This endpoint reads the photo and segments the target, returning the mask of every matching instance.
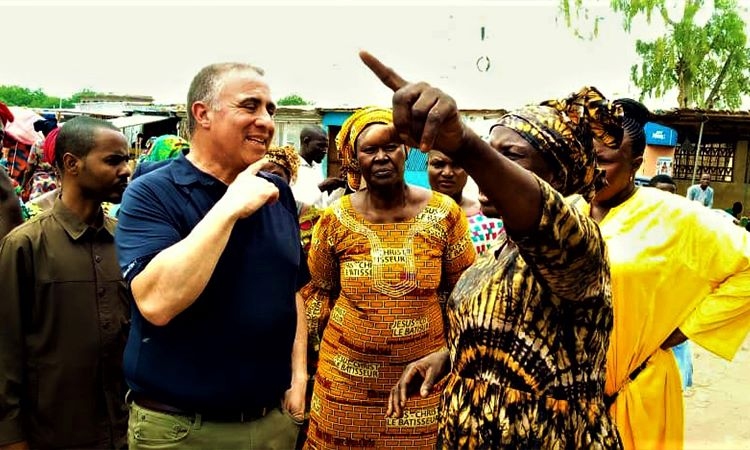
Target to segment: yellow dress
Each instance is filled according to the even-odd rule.
[[[441,293],[450,292],[462,273],[475,260],[475,250],[469,237],[467,220],[459,206],[451,198],[434,192],[429,203],[415,218],[400,223],[370,224],[352,208],[349,196],[343,197],[324,212],[315,227],[309,257],[311,280],[301,293],[305,299],[311,345],[320,353],[313,391],[306,447],[313,449],[348,448],[435,448],[440,384],[428,398],[417,397],[408,399],[402,419],[385,419],[386,403],[391,388],[396,384],[406,365],[446,346]]]
[[[609,212],[599,225],[607,246],[610,259],[615,321],[607,357],[607,376],[605,394],[616,395],[611,411],[619,430],[625,449],[680,449],[683,444],[683,404],[679,371],[672,353],[659,347],[677,327],[695,343],[726,359],[731,359],[743,341],[750,327],[750,234],[695,202],[651,188],[639,188],[631,198]],[[630,375],[640,367],[644,367],[632,380]],[[588,204],[577,202],[587,213]]]

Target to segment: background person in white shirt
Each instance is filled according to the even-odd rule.
[[[687,192],[687,196],[689,200],[700,202],[705,206],[709,208],[713,207],[713,197],[714,192],[712,187],[710,187],[711,175],[707,173],[702,173],[699,184],[694,185],[689,188]]]
[[[328,137],[325,131],[318,127],[305,127],[300,134],[300,162],[297,179],[292,188],[295,200],[305,204],[321,208],[325,207],[334,200],[343,194],[345,183],[343,179],[331,177],[324,179],[321,163],[326,155],[328,148]]]

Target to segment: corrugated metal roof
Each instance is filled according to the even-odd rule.
[[[652,114],[656,117],[670,117],[693,118],[719,118],[733,120],[748,120],[750,117],[750,111],[717,110],[695,109],[673,109],[671,110],[657,110]]]
[[[508,111],[502,108],[459,108],[460,112],[465,114],[484,115],[496,116],[497,115],[505,115]],[[333,107],[318,107],[315,109],[321,113],[334,112],[341,112],[345,113],[350,112],[354,112],[362,107],[335,106]],[[286,109],[290,107],[282,107]]]
[[[702,127],[705,136],[711,136],[725,140],[730,139],[745,139],[750,138],[750,111],[713,110],[697,109],[675,109],[664,111],[654,111],[650,120],[677,130],[680,141],[687,137],[692,140],[696,139]]]
[[[170,119],[170,116],[142,115],[134,115],[132,116],[121,117],[109,120],[113,125],[120,129],[152,123]]]

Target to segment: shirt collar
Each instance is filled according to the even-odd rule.
[[[78,240],[85,234],[88,229],[95,229],[86,224],[62,202],[61,197],[58,197],[53,205],[52,214],[71,238],[74,240]],[[103,214],[101,207],[98,213],[103,215],[103,228],[110,236],[114,237],[116,222],[115,220]]]
[[[208,186],[220,185],[224,186],[224,183],[212,176],[200,170],[191,163],[184,155],[181,155],[168,165],[172,172],[174,182],[179,185],[183,186],[187,186],[198,183]]]
[[[300,157],[300,167],[315,168],[317,164],[314,160],[312,163],[308,163],[304,158]]]

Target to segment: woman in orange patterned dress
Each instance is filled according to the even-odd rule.
[[[447,196],[404,183],[405,147],[394,137],[391,110],[366,107],[352,115],[343,126],[337,141],[349,185],[356,192],[339,200],[325,211],[315,229],[308,259],[312,280],[301,292],[306,301],[310,344],[320,353],[312,400],[306,448],[434,448],[436,437],[439,393],[407,401],[402,418],[386,418],[386,402],[390,390],[407,364],[445,347],[442,293],[450,291],[462,273],[475,260],[475,252],[467,231],[467,221],[459,206]],[[365,180],[367,188],[360,190],[360,178]]]

